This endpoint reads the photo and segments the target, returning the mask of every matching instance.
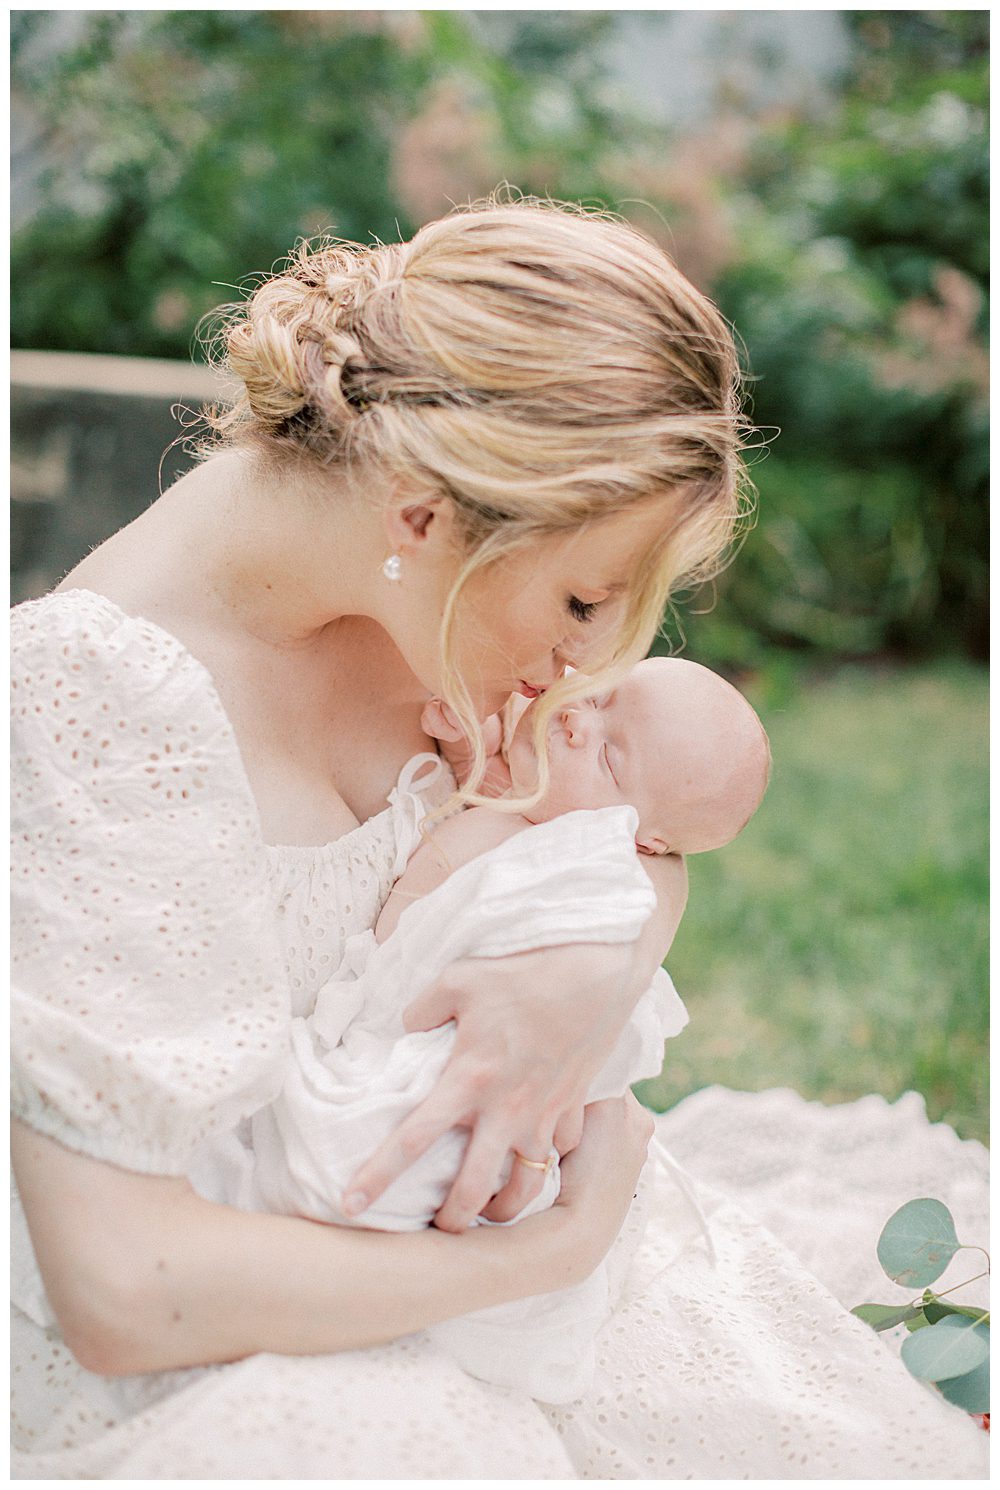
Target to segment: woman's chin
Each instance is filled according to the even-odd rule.
[[[505,688],[500,687],[484,698],[474,700],[478,719],[482,722],[499,713],[505,707],[512,697],[518,696],[516,688]]]

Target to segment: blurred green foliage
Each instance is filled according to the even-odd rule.
[[[41,207],[14,237],[12,335],[17,346],[188,358],[199,315],[232,296],[233,280],[266,269],[302,235],[329,225],[335,207],[337,229],[344,237],[395,236],[395,209],[389,178],[391,128],[412,106],[421,81],[419,65],[382,33],[351,29],[304,36],[293,18],[262,11],[92,12],[76,44],[50,52],[45,46],[46,12],[22,12],[16,18],[13,49],[15,76],[46,124],[51,165],[41,181]]]
[[[55,12],[13,12],[13,97],[29,108],[46,161],[33,213],[13,234],[12,338],[18,346],[188,357],[197,320],[251,273],[267,269],[300,237],[330,228],[355,239],[406,237],[426,218],[506,177],[526,189],[616,207],[639,195],[682,237],[693,183],[729,248],[715,259],[690,234],[681,265],[714,296],[747,345],[754,418],[774,436],[754,466],[761,512],[738,561],[713,588],[680,604],[692,655],[734,673],[772,666],[777,648],[836,658],[949,650],[984,655],[986,631],[987,12],[843,12],[854,46],[835,99],[821,108],[744,118],[737,162],[706,162],[684,189],[641,168],[684,145],[651,128],[603,74],[599,45],[615,21],[612,12],[475,12],[115,11],[78,13],[71,38],[52,41]]]
[[[50,12],[14,12],[12,32],[14,90],[39,118],[48,165],[38,185],[39,207],[14,234],[12,335],[15,346],[188,358],[198,317],[235,292],[246,277],[269,269],[299,238],[330,230],[355,241],[408,237],[418,228],[394,183],[393,149],[405,124],[417,117],[442,79],[458,80],[474,106],[488,108],[512,178],[538,156],[557,161],[563,193],[588,194],[594,186],[591,164],[613,129],[611,117],[595,100],[589,44],[608,23],[605,15],[527,14],[501,48],[476,36],[462,12],[426,12],[414,27],[371,25],[347,12],[199,11],[81,13],[73,41],[52,39]],[[545,108],[553,70],[559,76],[561,109]]]
[[[716,282],[715,292],[751,350],[756,420],[781,428],[770,459],[759,467],[763,519],[724,584],[718,615],[698,627],[698,652],[733,664],[734,632],[742,633],[743,664],[752,666],[774,642],[846,655],[955,648],[985,656],[987,616],[987,416],[988,158],[985,12],[858,15],[855,69],[836,110],[821,121],[793,121],[759,132],[739,185],[742,252]]]

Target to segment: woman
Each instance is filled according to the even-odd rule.
[[[726,1282],[712,1272],[697,1217],[668,1185],[593,1401],[557,1413],[470,1380],[418,1332],[433,1321],[577,1280],[608,1251],[630,1207],[651,1124],[631,1100],[582,1111],[580,1097],[668,946],[684,903],[683,865],[650,860],[660,910],[635,948],[564,948],[454,968],[410,1014],[414,1028],[458,1018],[456,1053],[435,1093],[355,1177],[358,1211],[445,1128],[469,1127],[468,1157],[433,1231],[399,1238],[243,1213],[202,1199],[185,1179],[204,1143],[234,1129],[277,1094],[290,1015],[308,1011],[350,933],[372,925],[396,871],[399,818],[416,810],[407,762],[429,746],[418,721],[428,694],[442,694],[476,741],[479,723],[514,692],[545,693],[537,728],[571,691],[566,664],[612,673],[646,652],[671,584],[711,568],[733,535],[740,470],[735,358],[726,325],[656,248],[624,225],[538,203],[461,211],[393,247],[306,249],[232,314],[221,335],[246,395],[215,422],[222,446],[42,599],[20,609],[15,626],[17,904],[14,1157],[31,1243],[15,1234],[15,1344],[21,1477],[496,1477],[632,1476],[804,1471],[770,1424],[789,1422],[795,1393],[753,1399],[755,1414],[719,1456],[684,1399],[706,1391],[702,1368],[675,1371],[684,1334],[656,1337],[675,1286],[659,1279],[666,1262],[686,1276],[683,1298],[720,1286],[737,1317],[758,1233],[729,1224]],[[839,1414],[824,1422],[836,1462],[910,1434],[923,1398],[875,1340],[850,1321],[833,1370]],[[510,1229],[464,1229],[480,1208],[503,1220],[530,1198],[551,1143],[567,1153],[563,1205]],[[951,1475],[975,1452],[944,1409]],[[772,1347],[789,1373],[809,1353],[779,1330]],[[649,1372],[668,1372],[670,1396],[648,1399]],[[893,1422],[871,1412],[881,1382]],[[821,1306],[843,1334],[842,1314],[824,1294]],[[493,1195],[512,1151],[512,1181]]]

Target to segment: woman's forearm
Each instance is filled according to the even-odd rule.
[[[381,1343],[457,1314],[568,1285],[597,1264],[567,1231],[571,1218],[561,1209],[530,1219],[514,1229],[479,1228],[457,1237],[434,1229],[402,1235],[336,1228],[294,1218],[245,1213],[203,1200],[181,1179],[143,1176],[91,1160],[15,1124],[15,1163],[43,1280],[69,1347],[87,1368],[111,1376],[234,1360],[258,1352],[320,1354]]]
[[[286,1217],[242,1213],[193,1198],[189,1206],[173,1215],[176,1224],[160,1237],[155,1264],[147,1259],[144,1286],[146,1328],[138,1333],[130,1329],[127,1345],[134,1356],[119,1363],[121,1371],[146,1371],[205,1362],[230,1360],[264,1351],[286,1354],[320,1354],[383,1343],[450,1317],[570,1283],[573,1258],[555,1245],[562,1214],[531,1218],[514,1232],[480,1227],[458,1237],[433,1229],[405,1234],[352,1230]]]

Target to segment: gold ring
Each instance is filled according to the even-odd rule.
[[[528,1158],[516,1150],[513,1150],[514,1158],[527,1167],[536,1170],[541,1171],[547,1175],[551,1170],[555,1162],[555,1156],[551,1154],[545,1161],[538,1161]]]

